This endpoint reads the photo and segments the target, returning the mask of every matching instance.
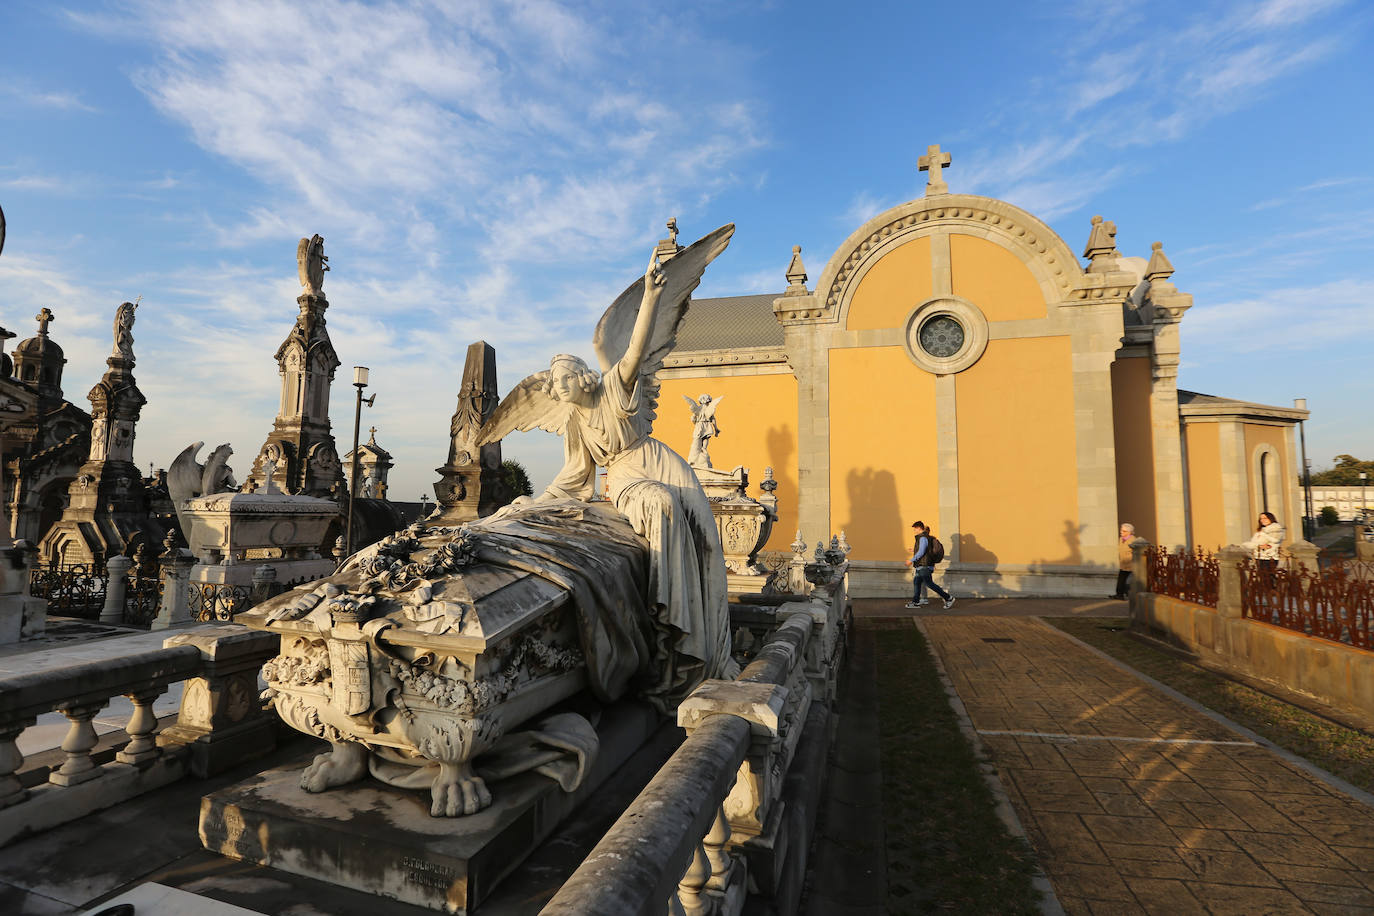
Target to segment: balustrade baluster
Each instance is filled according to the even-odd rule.
[[[34,723],[34,719],[30,718],[15,722],[11,722],[0,728],[0,809],[23,800],[28,795],[16,775],[25,758],[17,746],[17,739],[24,729]]]
[[[703,842],[698,841],[692,860],[679,884],[678,898],[685,916],[706,916],[710,911],[709,903],[704,894],[704,890],[711,874],[711,866]]]
[[[717,809],[716,817],[706,835],[703,843],[705,855],[709,863],[711,872],[707,884],[713,890],[724,891],[728,884],[732,861],[727,846],[731,833],[722,803]]]
[[[125,728],[131,740],[115,757],[121,763],[134,764],[157,757],[161,753],[156,742],[156,734],[158,727],[158,719],[152,708],[154,701],[166,691],[165,685],[124,695],[134,703],[134,710]]]
[[[95,763],[90,753],[98,740],[92,721],[96,714],[107,705],[107,699],[94,703],[77,705],[60,708],[71,724],[61,747],[68,757],[60,769],[50,774],[48,782],[61,786],[75,785],[101,776],[103,772]]]

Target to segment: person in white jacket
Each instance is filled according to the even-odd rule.
[[[1267,511],[1260,514],[1257,520],[1257,528],[1253,537],[1240,546],[1250,550],[1256,564],[1258,577],[1266,588],[1273,589],[1279,557],[1279,549],[1285,537],[1285,529],[1278,521],[1275,515]]]
[[[1258,518],[1256,531],[1253,537],[1240,546],[1251,551],[1252,557],[1257,560],[1276,561],[1279,557],[1279,548],[1285,538],[1285,529],[1271,512],[1261,512]]]

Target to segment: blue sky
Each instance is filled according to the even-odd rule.
[[[135,332],[139,383],[147,395],[135,458],[163,467],[189,441],[233,442],[240,477],[270,428],[280,389],[272,354],[295,319],[295,240],[316,231],[326,238],[330,331],[343,364],[331,399],[335,433],[345,451],[351,431],[350,365],[370,365],[378,404],[363,417],[396,458],[392,498],[418,499],[443,457],[465,346],[479,337],[496,347],[503,391],[561,350],[586,354],[599,313],[638,272],[669,215],[691,239],[729,220],[739,227],[729,251],[712,266],[698,296],[780,291],[792,244],[800,244],[813,281],[838,244],[870,215],[924,193],[915,160],[933,142],[952,152],[950,191],[994,195],[1031,210],[1081,251],[1093,213],[1117,222],[1122,253],[1143,256],[1160,239],[1196,305],[1184,318],[1181,387],[1279,405],[1309,398],[1308,453],[1320,468],[1341,452],[1373,457],[1374,164],[1374,8],[1361,2],[819,3],[482,3],[135,0],[81,5],[13,0],[0,5],[0,199],[10,230],[0,264],[0,324],[27,337],[42,306],[57,313],[51,330],[68,354],[64,389],[78,404],[103,370],[115,305],[142,294]],[[541,485],[558,469],[557,440],[530,433],[505,442]]]

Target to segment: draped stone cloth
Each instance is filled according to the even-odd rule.
[[[653,417],[652,404],[644,404],[641,379],[628,390],[614,369],[603,374],[590,407],[574,406],[564,435],[566,464],[544,497],[591,498],[597,465],[607,467],[608,497],[637,533],[647,540],[649,549],[648,596],[654,628],[655,681],[645,695],[657,705],[672,709],[704,679],[727,675],[731,664],[727,582],[723,551],[707,497],[686,460],[649,435]]]
[[[510,506],[490,517],[466,524],[478,538],[477,558],[482,562],[527,571],[558,585],[572,594],[590,687],[596,698],[609,703],[623,696],[633,680],[644,681],[651,669],[651,632],[645,606],[648,558],[643,541],[609,505],[557,499]]]

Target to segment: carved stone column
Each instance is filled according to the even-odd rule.
[[[173,548],[162,554],[163,591],[158,615],[151,624],[151,629],[156,630],[178,626],[191,622],[189,597],[190,573],[196,561],[188,548]]]
[[[439,510],[431,522],[436,525],[453,525],[490,514],[499,506],[501,495],[501,443],[497,442],[480,447],[475,445],[478,432],[499,403],[497,384],[495,349],[483,341],[476,341],[468,349],[456,409],[451,420],[451,441],[447,463],[436,470],[441,479],[433,485]]]
[[[133,562],[128,556],[118,555],[111,556],[106,565],[107,577],[105,600],[99,619],[101,623],[118,624],[123,623],[128,582],[127,574]]]

